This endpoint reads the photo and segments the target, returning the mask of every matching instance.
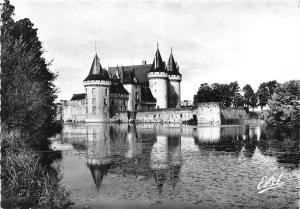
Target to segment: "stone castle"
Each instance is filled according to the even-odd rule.
[[[215,125],[219,125],[231,122],[244,120],[249,118],[243,108],[223,108],[217,103],[202,103],[195,106],[182,106],[181,101],[180,84],[182,77],[179,71],[179,67],[175,61],[171,50],[167,64],[163,61],[158,46],[152,64],[148,64],[144,60],[141,65],[108,67],[108,70],[102,68],[100,61],[96,53],[95,55],[88,75],[83,82],[86,93],[74,94],[70,101],[63,100],[58,109],[59,113],[59,118],[65,122],[126,122],[149,123],[191,123]]]
[[[74,94],[70,101],[62,101],[62,119],[65,121],[103,122],[109,121],[117,114],[121,112],[129,112],[150,111],[155,109],[176,108],[180,108],[181,97],[180,88],[180,84],[182,77],[179,71],[179,67],[174,59],[172,49],[168,60],[167,65],[162,59],[158,46],[152,64],[148,64],[144,60],[141,65],[124,66],[108,67],[107,70],[102,67],[96,52],[88,76],[84,79],[83,84],[85,89],[85,93],[78,94]]]

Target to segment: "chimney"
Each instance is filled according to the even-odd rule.
[[[123,84],[124,80],[124,67],[122,65],[121,74],[120,78],[121,76],[121,81]]]
[[[143,59],[142,64],[142,65],[146,65],[147,64],[145,59],[144,61]]]

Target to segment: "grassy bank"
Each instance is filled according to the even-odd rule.
[[[69,208],[70,204],[69,195],[67,191],[61,186],[57,171],[49,166],[44,165],[41,162],[41,154],[35,152],[22,142],[25,140],[16,135],[7,136],[1,137],[2,144],[1,149],[2,154],[1,165],[2,196],[1,205],[2,208],[54,208],[52,209],[61,208]]]

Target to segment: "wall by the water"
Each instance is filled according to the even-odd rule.
[[[62,117],[64,122],[71,121],[85,121],[86,115],[86,108],[85,101],[84,99],[82,100],[73,100],[69,101],[65,104],[62,105]]]
[[[142,111],[132,112],[125,111],[121,112],[116,112],[115,116],[112,117],[110,121],[113,122],[130,122],[134,121],[137,123],[182,123],[194,121],[196,120],[198,125],[216,125],[227,124],[244,121],[248,120],[248,116],[243,109],[235,108],[220,108],[219,104],[215,103],[200,103],[197,108],[175,108],[155,109]],[[67,106],[63,105],[63,117],[64,121],[72,120],[73,121],[86,121],[85,119],[87,116],[85,110],[85,101],[73,101],[69,102]]]
[[[135,121],[138,122],[142,122],[140,123],[147,122],[166,123],[182,123],[189,120],[193,119],[193,117],[194,111],[190,109],[175,109],[170,108],[166,109],[148,111],[138,112],[137,111]]]
[[[219,125],[221,124],[221,109],[218,103],[208,102],[210,103],[202,103],[198,104],[197,111],[197,123],[198,125],[202,124]]]
[[[145,111],[140,111],[128,113],[129,112],[119,112],[111,121],[128,122],[134,121],[138,123],[183,123],[189,121],[197,120],[197,125],[218,125],[225,124],[225,120],[239,121],[247,119],[248,117],[246,113],[243,109],[232,108],[228,108],[224,109],[220,107],[218,103],[202,103],[197,105],[199,106],[193,109],[189,108],[175,108],[157,109]]]
[[[248,119],[248,115],[247,114],[243,108],[234,108],[230,107],[228,108],[221,108],[221,116],[222,124],[225,124],[240,123],[240,122],[245,120]]]
[[[128,121],[128,114],[127,112],[121,112],[117,113],[113,120],[123,122],[129,122],[133,120],[133,119],[138,123],[182,123],[187,121],[193,119],[193,115],[196,114],[193,109],[185,108],[177,108],[179,109],[173,108],[167,108],[165,109],[156,109],[145,111],[140,111],[133,113],[129,113],[130,114],[130,118]]]

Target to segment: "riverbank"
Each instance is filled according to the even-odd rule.
[[[59,178],[58,171],[54,169],[42,160],[46,158],[39,152],[34,150],[24,143],[25,139],[18,134],[17,133],[1,136],[1,152],[2,156],[1,163],[1,179],[2,183],[1,206],[3,208],[52,208],[56,209],[63,208],[69,208],[71,202],[69,198],[69,194],[61,184],[61,179]],[[48,154],[51,154],[50,149]]]

